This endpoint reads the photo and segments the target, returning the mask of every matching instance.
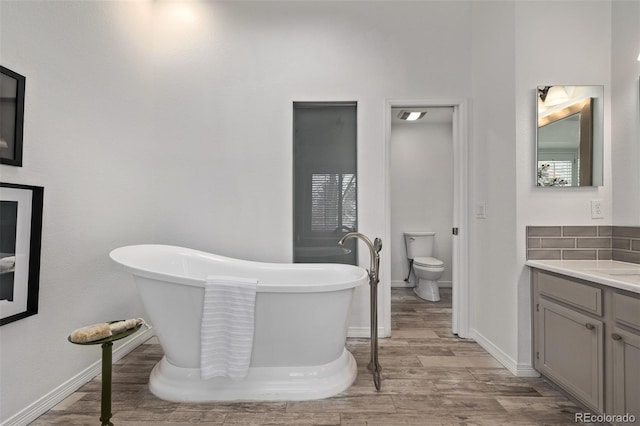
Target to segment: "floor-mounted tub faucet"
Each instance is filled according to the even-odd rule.
[[[380,252],[382,248],[382,240],[376,237],[373,244],[368,237],[358,232],[350,232],[342,237],[337,244],[343,245],[348,238],[359,238],[368,246],[371,258],[370,268],[368,272],[370,289],[371,347],[371,360],[367,367],[372,372],[376,389],[380,391],[381,381],[381,367],[378,361],[378,339],[377,334],[378,330],[377,323],[377,286],[379,282],[379,274]]]

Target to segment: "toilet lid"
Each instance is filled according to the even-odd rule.
[[[414,258],[414,264],[419,266],[434,267],[438,267],[443,266],[443,261],[440,260],[432,257],[418,257]]]

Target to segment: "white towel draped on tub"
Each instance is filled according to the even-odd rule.
[[[254,317],[257,280],[234,277],[216,276],[210,276],[206,278],[203,312],[201,328],[201,378],[206,379],[218,376],[227,376],[233,380],[241,380],[247,375],[251,358],[254,332]]]

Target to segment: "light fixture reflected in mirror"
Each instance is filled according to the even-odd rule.
[[[398,113],[398,118],[408,121],[413,121],[418,120],[422,118],[426,115],[427,111],[411,111],[401,110],[399,114]]]
[[[559,105],[566,102],[570,98],[564,86],[543,86],[542,88],[538,88],[539,98],[542,102],[545,108],[546,107]]]

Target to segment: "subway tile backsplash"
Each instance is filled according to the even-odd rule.
[[[640,263],[640,227],[596,226],[528,226],[527,231],[527,260],[616,260],[634,263]]]

